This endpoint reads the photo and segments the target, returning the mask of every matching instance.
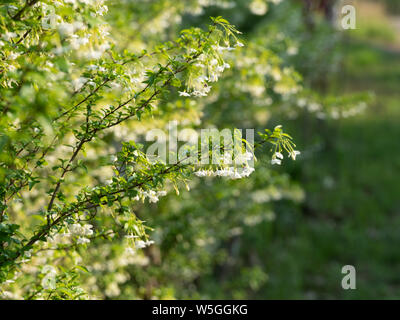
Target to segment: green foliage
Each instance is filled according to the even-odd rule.
[[[269,296],[279,296],[279,285],[286,289],[285,282],[276,283],[271,267],[285,260],[285,246],[275,238],[289,232],[305,194],[299,183],[298,167],[285,166],[284,155],[294,160],[299,153],[292,137],[283,131],[281,124],[292,126],[296,138],[308,132],[310,123],[352,117],[365,109],[369,94],[362,93],[341,95],[331,91],[328,77],[337,72],[341,59],[338,47],[342,36],[323,20],[314,31],[307,29],[299,2],[271,0],[203,1],[196,0],[118,1],[65,0],[61,1],[13,1],[1,6],[0,41],[0,147],[0,281],[2,297],[17,299],[66,299],[117,298],[138,299],[167,298],[258,298],[268,296],[269,285],[275,291]],[[200,156],[197,147],[189,147],[182,158],[172,164],[161,157],[147,154],[148,134],[152,129],[166,128],[173,119],[180,129],[229,128],[239,139],[239,151],[247,151],[244,157],[257,158],[255,171],[244,162],[234,167],[227,165],[223,154],[216,164],[198,165]],[[258,133],[254,147],[241,136],[236,128],[255,128]],[[222,146],[219,140],[205,143],[231,158],[236,146]],[[309,245],[318,240],[304,237],[298,247],[308,254]],[[289,260],[289,270],[296,278],[296,264]],[[313,138],[319,140],[324,133],[316,133]],[[180,142],[187,142],[191,138],[182,136]],[[273,165],[284,162],[283,170]],[[301,259],[293,253],[293,260]]]

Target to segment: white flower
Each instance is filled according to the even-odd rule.
[[[41,281],[41,284],[44,289],[52,289],[52,290],[56,289],[56,286],[55,275],[51,274],[47,274]]]
[[[281,71],[277,68],[274,68],[273,70],[272,68],[271,75],[275,81],[279,81],[283,78],[282,77]]]
[[[225,68],[222,66],[217,66],[216,71],[222,73],[223,72]]]
[[[227,177],[231,179],[240,179],[244,177],[248,177],[255,169],[251,167],[245,166],[247,167],[236,169],[238,168],[233,167],[229,167],[221,169],[215,170],[217,171],[207,170],[200,170],[194,173],[198,176],[200,177],[209,176],[214,176]]]
[[[294,150],[289,156],[290,157],[294,160],[296,160],[296,156],[301,154],[301,152],[299,151]]]
[[[276,152],[275,155],[276,158],[283,159],[283,157],[282,153],[278,152]]]
[[[314,112],[320,110],[321,110],[322,106],[319,104],[314,102],[314,103],[309,104],[308,109],[309,111]]]
[[[304,98],[300,98],[297,102],[298,106],[301,107],[305,107],[307,104],[307,100]]]
[[[78,78],[73,80],[73,83],[74,91],[79,91],[89,79],[88,79],[84,77],[80,77]]]
[[[117,283],[113,282],[106,287],[105,294],[110,297],[114,297],[119,295],[121,291],[120,290]]]
[[[248,167],[244,168],[244,169],[242,173],[242,176],[248,177],[251,173],[255,171],[256,170],[252,167]]]
[[[233,170],[235,171],[228,176],[232,179],[240,179],[246,177],[248,177],[255,169],[251,167],[246,167],[239,171]]]
[[[93,226],[90,224],[81,225],[78,223],[77,223],[70,225],[68,228],[72,235],[77,236],[89,236],[93,234],[93,229],[92,231]],[[79,238],[78,240],[78,243],[85,243],[83,242],[79,242]],[[80,240],[83,241],[85,240]]]
[[[90,50],[86,52],[85,51],[85,55],[88,59],[92,59],[96,60],[100,58],[102,56],[103,52],[99,50]]]
[[[229,176],[233,174],[233,168],[229,167],[230,168],[226,168],[218,170],[214,172],[213,171],[213,175],[218,176],[225,177]]]
[[[58,26],[58,30],[61,36],[66,37],[72,35],[74,31],[74,27],[73,24],[67,23],[60,23]]]
[[[157,194],[159,196],[166,196],[167,194],[167,192],[165,191],[158,191]]]
[[[199,177],[203,177],[208,175],[208,172],[205,170],[199,170],[194,173],[194,174]]]
[[[189,97],[190,95],[190,93],[188,93],[185,91],[179,91],[179,96],[185,96]]]
[[[75,21],[74,23],[73,21],[74,31],[77,31],[82,29],[86,29],[86,25],[83,22],[79,21]]]
[[[83,244],[90,243],[90,239],[83,237],[79,237],[77,241],[77,244]]]
[[[214,59],[211,60],[210,63],[211,66],[216,65],[218,64],[218,60],[214,58]]]
[[[125,238],[129,239],[133,239],[139,237],[132,234],[128,234],[130,235],[125,235]]]
[[[105,5],[101,6],[96,12],[98,15],[102,16],[106,13],[108,12],[108,7]]]
[[[41,272],[44,274],[56,274],[56,271],[54,267],[50,265],[45,265],[42,270]]]
[[[96,88],[96,83],[93,81],[88,81],[87,84],[88,86],[92,87],[92,89]]]
[[[33,250],[31,249],[29,250],[24,252],[24,257],[29,258],[31,257],[32,253]]]
[[[149,202],[151,203],[155,203],[159,201],[159,200],[158,196],[156,192],[152,190],[148,191],[150,192],[146,192],[143,194],[149,198]]]
[[[127,253],[131,255],[134,255],[136,253],[134,249],[130,247],[128,247],[125,249],[126,253]]]
[[[55,48],[52,50],[52,53],[56,54],[54,55],[59,55],[63,54],[63,53],[65,49],[64,47],[59,46]]]
[[[135,246],[137,249],[141,249],[146,247],[149,246],[155,242],[153,241],[147,241],[139,240],[135,242]]]
[[[89,42],[89,38],[87,37],[83,37],[81,38],[73,34],[69,40],[70,44],[71,42],[71,46],[73,49],[77,49],[81,46],[87,44]]]
[[[241,174],[236,171],[234,171],[230,176],[230,178],[234,180],[236,179],[240,179],[242,178]]]
[[[288,55],[296,55],[298,52],[298,48],[294,46],[290,46],[287,50]]]
[[[13,60],[14,60],[20,56],[20,53],[15,53],[13,52],[9,54],[8,59]]]
[[[244,47],[244,44],[239,41],[234,45],[240,47]]]
[[[107,30],[107,27],[104,26],[103,28],[99,29],[100,35],[103,39],[104,38],[106,37],[110,34]]]
[[[85,236],[89,236],[93,234],[93,229],[92,231],[93,225],[89,224],[85,224],[83,227],[83,232]]]
[[[214,49],[220,53],[221,53],[226,50],[227,51],[232,51],[236,49],[233,47],[227,46],[229,47],[225,47],[217,45],[218,46],[212,46],[213,48]]]
[[[205,82],[209,80],[207,76],[203,75],[199,76],[196,80],[199,82]]]
[[[192,95],[197,97],[202,96],[207,96],[207,95],[211,89],[213,87],[209,86],[202,86],[200,90],[196,90],[192,92]],[[210,77],[210,81],[214,81],[216,80],[212,80]],[[210,76],[213,77],[213,75]]]
[[[81,232],[81,225],[79,224],[73,224],[68,227],[68,228],[70,232],[74,235],[80,234]]]
[[[271,162],[272,165],[276,164],[281,165],[281,160],[279,159],[272,159]]]
[[[250,152],[246,151],[245,153],[241,153],[236,156],[235,161],[235,162],[240,164],[249,161],[253,158],[253,154]]]

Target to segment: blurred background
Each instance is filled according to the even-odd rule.
[[[258,83],[268,90],[246,96],[241,90],[235,91],[235,81],[241,82],[239,75],[230,80],[219,97],[204,106],[203,121],[215,123],[217,127],[234,126],[241,128],[280,124],[293,136],[302,154],[295,163],[287,161],[279,168],[273,168],[261,157],[255,173],[248,181],[234,182],[203,180],[193,184],[192,191],[163,199],[157,208],[150,210],[141,209],[140,214],[156,230],[153,236],[160,245],[149,250],[150,263],[144,268],[129,267],[129,280],[121,286],[120,297],[137,296],[135,286],[141,287],[138,296],[146,298],[158,297],[230,299],[345,299],[400,298],[400,253],[398,249],[400,238],[400,183],[397,173],[400,168],[400,104],[400,4],[396,1],[360,1],[346,1],[356,7],[357,29],[340,31],[335,23],[342,16],[332,15],[334,1],[283,1],[266,9],[256,2],[238,2],[232,7],[209,6],[199,15],[185,14],[179,25],[202,25],[208,16],[221,15],[236,25],[244,34],[248,51],[237,62],[250,65],[261,62],[245,60],[252,54],[258,58],[275,59],[273,54],[280,56],[279,66],[292,66],[302,79],[304,90],[293,98],[277,97],[268,91],[269,81]],[[355,266],[357,273],[357,290],[343,290],[341,268],[347,264]],[[267,53],[258,47],[268,48],[272,53]]]

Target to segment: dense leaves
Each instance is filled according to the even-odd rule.
[[[365,108],[364,96],[332,97],[318,94],[302,82],[302,77],[293,66],[294,57],[302,53],[298,36],[303,35],[300,6],[279,1],[143,1],[62,0],[56,1],[26,1],[11,1],[1,6],[0,109],[0,178],[0,281],[4,287],[3,297],[35,299],[140,298],[168,298],[178,296],[202,296],[195,289],[196,280],[220,268],[219,277],[229,268],[244,229],[255,228],[274,219],[273,202],[279,200],[302,201],[303,193],[285,174],[273,169],[273,165],[281,164],[285,156],[295,160],[299,153],[291,137],[282,130],[280,119],[309,112],[322,120],[356,115]],[[256,128],[259,133],[254,146],[240,135],[238,145],[221,147],[220,141],[206,142],[207,149],[222,151],[215,164],[198,164],[200,148],[190,147],[174,163],[146,152],[149,142],[146,136],[152,129],[166,128],[172,120],[177,122],[178,129],[231,128],[235,138],[239,128]],[[232,286],[239,288],[235,297],[245,297],[247,290],[255,291],[268,277],[257,265],[258,255],[250,250],[249,259],[254,262],[240,266],[243,273]],[[230,161],[235,151],[243,154],[242,160],[232,166]],[[247,162],[257,157],[260,163],[255,171]],[[271,7],[276,10],[265,22],[261,19]],[[215,207],[212,217],[205,214],[207,205]],[[189,142],[194,136],[182,134],[180,141]],[[238,28],[223,18],[225,14],[233,19]],[[283,16],[293,20],[292,24],[282,23]],[[221,180],[210,180],[210,176],[220,176]],[[164,197],[160,206],[154,204]],[[247,25],[254,18],[255,25]]]

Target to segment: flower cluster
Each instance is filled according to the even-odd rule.
[[[295,103],[300,109],[305,110],[311,114],[315,115],[316,118],[323,120],[328,119],[332,119],[336,120],[341,118],[345,118],[352,117],[361,113],[364,112],[367,107],[366,101],[370,100],[371,96],[368,94],[364,94],[344,96],[334,97],[329,97],[322,99],[320,97],[308,96],[307,97],[304,93],[303,96],[298,98]]]
[[[148,227],[136,216],[137,199],[155,203],[168,192],[161,189],[186,184],[194,169],[194,165],[183,163],[167,165],[161,161],[150,162],[147,156],[136,149],[135,141],[126,142],[120,149],[119,140],[129,140],[121,126],[134,124],[146,132],[147,119],[165,119],[186,109],[198,120],[202,112],[201,107],[188,99],[166,101],[172,91],[178,90],[180,96],[203,97],[219,86],[217,82],[227,69],[232,74],[234,62],[226,62],[226,56],[237,54],[244,45],[235,37],[239,32],[222,17],[213,18],[213,24],[206,30],[195,28],[184,30],[176,40],[160,45],[160,39],[148,45],[136,39],[129,48],[118,42],[119,36],[102,17],[109,10],[102,0],[61,0],[53,3],[55,9],[41,1],[18,2],[19,7],[0,9],[5,22],[0,26],[2,56],[0,64],[2,99],[0,109],[5,119],[0,124],[1,143],[3,150],[0,166],[0,177],[5,181],[0,187],[0,227],[7,246],[0,247],[0,283],[13,278],[17,270],[31,270],[30,275],[41,274],[36,279],[38,292],[25,292],[24,296],[41,297],[39,291],[47,290],[48,297],[64,298],[73,292],[73,297],[80,297],[81,293],[72,279],[70,287],[60,285],[60,292],[52,292],[61,278],[76,279],[74,272],[44,268],[42,274],[37,265],[53,264],[59,257],[63,257],[61,265],[67,269],[86,260],[76,246],[96,242],[89,246],[101,258],[113,256],[114,247],[110,245],[107,250],[96,250],[97,239],[109,239],[127,234],[133,248],[141,249],[153,244],[147,233]],[[195,172],[195,176],[218,176],[236,179],[250,176],[255,169],[247,163],[253,158],[253,153],[245,152],[235,159],[235,166],[224,166],[231,163],[233,156],[227,152],[219,161],[217,169],[202,169]],[[114,271],[116,267],[135,262],[139,265],[149,264],[149,258],[135,249],[134,257],[126,255],[118,262],[111,259],[102,265],[93,265],[92,270]],[[284,132],[272,136],[267,133],[265,141],[278,145],[284,141]],[[277,82],[290,75],[264,69],[261,77],[272,75]],[[176,9],[162,12],[161,24],[176,17]],[[250,86],[258,93],[262,91],[263,83]],[[108,294],[114,294],[119,290],[114,286],[107,286]],[[108,158],[117,150],[121,150],[111,164]],[[82,222],[96,219],[96,227]],[[42,19],[45,12],[52,14],[51,20]],[[140,1],[144,6],[152,1]],[[20,216],[26,217],[27,221],[21,222]]]
[[[74,223],[76,224],[69,225],[68,228],[69,231],[71,236],[76,236],[77,238],[77,244],[85,244],[90,243],[90,239],[88,237],[92,235],[93,235],[93,226],[90,224],[80,225],[82,224]]]
[[[180,96],[188,97],[192,96],[197,97],[203,97],[208,95],[212,87],[209,83],[217,82],[221,75],[226,69],[230,69],[230,65],[223,60],[223,56],[224,52],[229,52],[233,50],[237,47],[244,47],[243,43],[235,38],[235,43],[232,48],[229,44],[226,46],[222,46],[218,43],[211,46],[211,49],[199,55],[193,62],[190,68],[190,76],[187,85],[187,89],[183,91],[179,91]],[[191,50],[192,54],[193,50]]]
[[[280,152],[275,152],[270,163],[274,165],[275,164],[281,165],[283,158],[284,158],[282,153]],[[293,150],[288,153],[288,157],[293,158],[291,159],[296,160],[297,155],[300,155],[301,153],[302,152],[295,150]]]
[[[211,169],[202,169],[195,172],[195,175],[199,177],[213,176],[226,177],[235,180],[235,179],[239,179],[250,176],[250,175],[255,169],[251,167],[238,168],[232,167],[226,167],[228,168],[224,168],[216,170],[215,171]]]

